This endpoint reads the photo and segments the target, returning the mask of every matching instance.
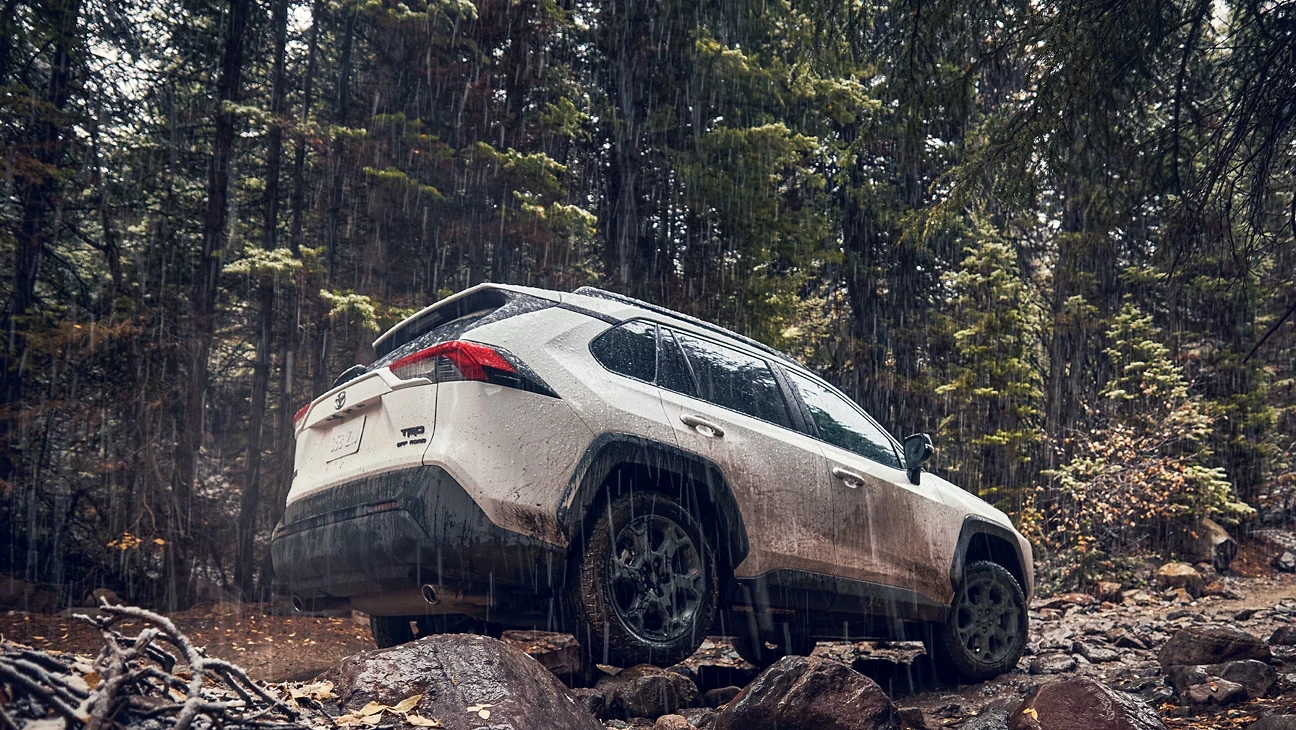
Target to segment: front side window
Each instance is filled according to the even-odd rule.
[[[598,362],[612,372],[650,383],[654,381],[656,372],[657,329],[654,324],[642,321],[631,321],[614,327],[599,335],[590,345],[591,353]]]
[[[673,335],[683,354],[699,399],[785,427],[791,427],[790,418],[782,392],[768,364],[763,360],[734,349],[676,331]],[[662,386],[692,395],[678,387],[671,387],[663,381]]]
[[[808,408],[823,441],[885,465],[899,469],[901,465],[892,443],[883,430],[875,424],[852,403],[822,384],[794,372],[787,372]]]

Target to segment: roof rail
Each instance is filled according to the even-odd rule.
[[[671,309],[621,294],[590,286],[582,286],[571,293],[575,294],[605,299],[639,307],[663,315],[673,317],[697,327],[732,338],[746,345],[799,368],[806,367],[790,356],[756,340],[728,329]]]

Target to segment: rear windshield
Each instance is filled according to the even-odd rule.
[[[408,324],[392,334],[377,347],[378,359],[367,368],[371,370],[385,366],[399,358],[442,342],[458,339],[472,329],[525,313],[554,306],[552,301],[520,293],[496,289],[486,289],[471,296],[463,298],[434,310],[424,317]]]

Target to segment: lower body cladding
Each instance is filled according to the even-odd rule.
[[[469,495],[446,471],[434,465],[377,474],[308,494],[289,504],[272,540],[272,555],[277,577],[288,584],[295,606],[306,609],[352,608],[376,615],[466,614],[482,619],[539,627],[553,626],[558,620],[555,597],[561,589],[564,576],[566,547],[496,526]]]

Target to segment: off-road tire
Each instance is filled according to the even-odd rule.
[[[758,669],[764,669],[786,656],[809,656],[814,650],[816,642],[803,632],[784,625],[782,637],[775,637],[779,640],[767,642],[763,639],[758,640],[750,635],[735,636],[732,640],[736,653],[743,659]]]
[[[715,617],[718,595],[718,572],[715,554],[698,519],[672,498],[657,492],[637,489],[598,503],[585,531],[574,544],[563,594],[564,611],[590,665],[597,663],[626,667],[644,663],[665,666],[675,665],[693,654],[705,639]],[[663,569],[652,569],[651,564],[669,562],[670,586],[686,582],[687,588],[660,592]],[[647,525],[646,550],[634,550],[638,526]],[[688,615],[660,626],[664,616],[675,616],[675,604],[685,606],[677,611]],[[648,576],[637,582],[626,576],[637,571]],[[669,609],[663,609],[667,592],[672,596]],[[670,562],[661,558],[667,551],[674,556]],[[643,565],[635,569],[632,564],[641,558]],[[645,614],[644,604],[657,607]],[[670,545],[662,533],[672,533]],[[682,547],[686,541],[691,551]]]
[[[954,598],[948,619],[942,624],[935,627],[932,644],[933,658],[938,672],[968,682],[984,681],[1013,669],[1024,651],[1028,635],[1027,605],[1023,590],[1012,574],[1002,566],[988,561],[979,561],[966,566],[963,580]]]

